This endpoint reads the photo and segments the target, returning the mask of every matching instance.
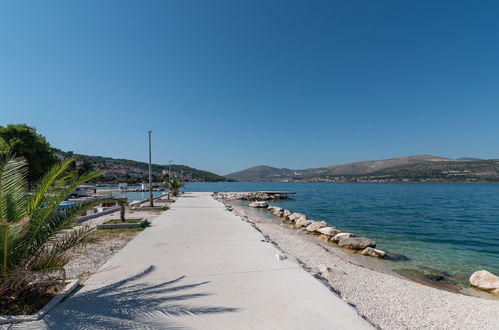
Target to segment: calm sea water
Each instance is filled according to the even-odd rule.
[[[431,183],[258,183],[239,182],[235,183],[189,183],[186,187],[186,191],[226,191],[282,190],[298,192],[291,200],[273,202],[294,212],[304,212],[310,219],[324,220],[343,231],[347,231],[374,239],[380,249],[405,255],[411,259],[405,262],[392,262],[392,268],[416,268],[433,267],[467,279],[476,270],[485,269],[499,275],[499,184]]]

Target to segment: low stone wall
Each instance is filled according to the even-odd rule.
[[[98,212],[93,214],[80,217],[75,219],[76,222],[79,223],[83,222],[99,217],[103,215],[109,214],[120,210],[120,206],[115,206],[101,212]]]

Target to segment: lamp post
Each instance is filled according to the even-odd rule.
[[[169,178],[172,179],[173,178],[171,170],[171,166],[172,160],[170,160],[169,163]]]
[[[151,135],[152,131],[150,130],[148,131],[149,139],[149,192],[150,206],[152,207],[154,206],[153,201],[152,182],[152,175],[151,156]]]

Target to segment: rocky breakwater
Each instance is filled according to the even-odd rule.
[[[274,200],[287,199],[287,197],[283,195],[276,193],[269,193],[257,191],[253,192],[217,192],[213,193],[213,197],[217,200],[222,201],[231,201],[235,200],[250,201],[263,201]]]
[[[324,221],[316,221],[308,219],[306,215],[302,213],[294,213],[281,207],[269,205],[267,209],[275,216],[280,218],[282,222],[290,225],[299,232],[317,235],[324,241],[338,244],[338,246],[351,251],[360,252],[361,255],[379,258],[384,258],[386,254],[383,250],[375,249],[376,244],[373,240],[363,237],[357,237],[352,233],[348,233],[342,232],[335,227],[330,226]]]

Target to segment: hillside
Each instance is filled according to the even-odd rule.
[[[416,156],[411,156],[388,159],[384,160],[364,161],[332,166],[327,167],[327,170],[322,173],[325,175],[363,175],[389,168],[406,165],[416,164],[424,162],[444,162],[451,161],[451,159],[427,155],[418,155]]]
[[[384,181],[451,181],[492,182],[499,181],[499,160],[483,160],[467,157],[456,160],[429,155],[418,155],[381,160],[364,161],[319,168],[300,170],[282,169],[265,166],[257,166],[239,172],[231,173],[225,177],[240,181]]]
[[[460,182],[464,181],[471,182],[499,182],[499,159],[492,159],[490,160],[477,160],[473,161],[467,160],[453,160],[446,162],[424,162],[393,167],[374,172],[369,174],[365,179],[372,180],[398,180],[403,178],[410,181],[432,181],[455,182]]]
[[[283,168],[281,169],[268,166],[261,165],[259,166],[255,166],[242,171],[229,174],[225,175],[226,178],[228,178],[239,181],[259,181],[263,179],[269,179],[267,180],[275,179],[291,177],[295,175],[294,171],[287,169]]]
[[[97,156],[92,156],[56,150],[56,153],[64,157],[72,156],[76,157],[76,168],[80,167],[85,163],[90,164],[93,170],[99,170],[103,175],[97,180],[107,182],[138,182],[143,181],[147,178],[148,172],[148,163],[125,159],[117,159],[109,157]],[[232,181],[232,180],[214,173],[189,167],[190,166],[174,164],[168,165],[152,164],[152,173],[155,181],[162,181],[162,175],[171,169],[172,176],[179,177],[188,182],[203,182],[226,181]]]

